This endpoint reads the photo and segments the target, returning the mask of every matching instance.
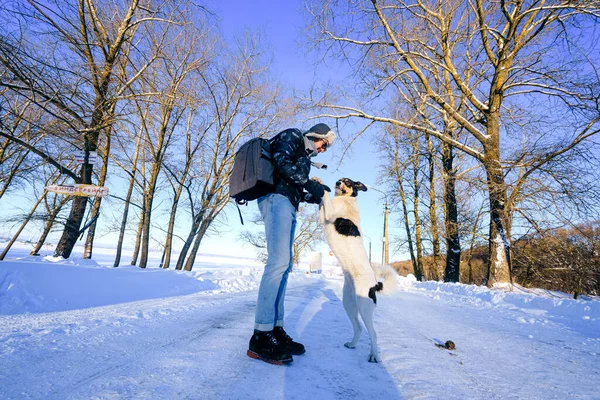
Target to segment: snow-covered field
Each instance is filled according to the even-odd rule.
[[[365,331],[357,348],[351,351],[342,345],[351,338],[351,327],[341,304],[342,278],[336,268],[326,267],[323,274],[309,274],[300,269],[291,275],[286,300],[286,330],[307,347],[307,354],[296,357],[290,366],[273,366],[245,356],[252,329],[256,294],[262,267],[248,257],[201,256],[192,273],[126,266],[112,268],[112,248],[95,252],[94,260],[83,260],[77,254],[68,261],[28,256],[27,246],[19,245],[0,266],[0,399],[444,399],[600,399],[600,300],[585,298],[576,301],[563,294],[519,289],[509,292],[459,284],[419,283],[407,278],[399,278],[399,290],[391,296],[379,298],[375,319],[382,359],[380,364],[368,363],[368,336]],[[449,339],[456,343],[453,352],[434,346]]]

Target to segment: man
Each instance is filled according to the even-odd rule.
[[[330,147],[336,139],[336,134],[325,124],[319,123],[303,134],[299,129],[288,129],[280,133],[272,140],[271,149],[276,178],[276,183],[274,191],[258,199],[258,204],[265,226],[268,257],[259,289],[256,311],[254,333],[249,343],[248,356],[278,365],[285,364],[293,361],[292,355],[302,355],[305,351],[304,346],[292,340],[283,329],[284,309],[284,300],[288,276],[292,268],[292,252],[296,221],[296,213],[300,202],[305,200],[304,196],[308,194],[306,201],[319,205],[327,187],[309,178],[311,164],[310,159]]]

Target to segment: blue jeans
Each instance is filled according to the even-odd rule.
[[[283,326],[284,310],[284,300],[288,276],[292,268],[292,252],[294,236],[296,225],[296,210],[288,198],[280,194],[272,193],[258,199],[258,206],[264,221],[268,256],[264,271],[259,288],[254,329],[261,331],[271,331],[276,326]]]

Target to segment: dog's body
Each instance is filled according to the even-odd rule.
[[[336,183],[336,196],[332,199],[326,191],[321,203],[320,210],[321,221],[324,225],[325,236],[331,249],[341,264],[344,274],[343,305],[353,326],[354,334],[353,339],[344,345],[349,348],[355,348],[361,333],[361,327],[358,317],[360,315],[370,336],[371,350],[369,357],[369,362],[379,362],[376,334],[373,325],[373,315],[377,300],[376,293],[380,291],[389,292],[395,288],[396,278],[396,272],[389,266],[380,267],[375,270],[371,265],[364,247],[360,226],[360,217],[356,197],[359,190],[367,191],[366,187],[361,182],[354,182],[348,179],[342,179]],[[383,283],[377,281],[383,277]]]

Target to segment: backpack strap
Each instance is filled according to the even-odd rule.
[[[247,205],[247,201],[245,200],[239,200],[241,201],[235,200],[235,203],[239,214],[240,220],[242,225],[244,225],[244,223],[241,211],[238,204]]]

